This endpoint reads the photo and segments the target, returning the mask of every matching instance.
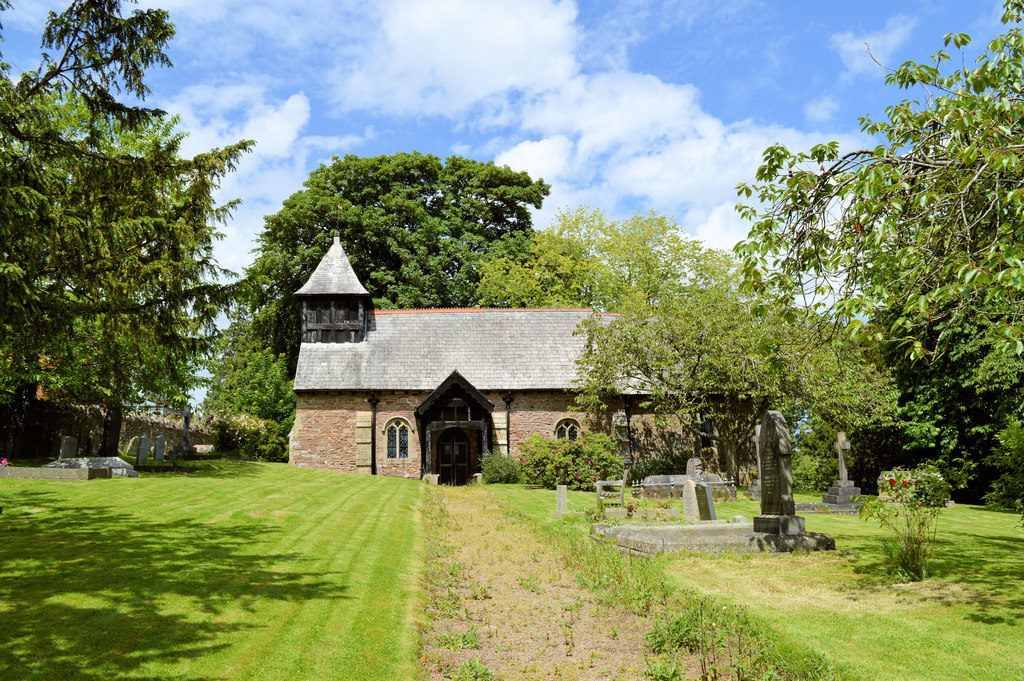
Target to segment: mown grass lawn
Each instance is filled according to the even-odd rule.
[[[1019,527],[1020,515],[962,505],[942,512],[931,578],[919,584],[895,584],[883,577],[878,540],[885,536],[876,524],[851,516],[805,514],[808,530],[832,534],[839,550],[827,553],[738,556],[676,555],[667,564],[668,578],[678,588],[694,589],[731,606],[743,606],[785,641],[831,660],[843,678],[871,680],[1024,679],[1024,531]],[[554,492],[496,485],[487,488],[538,522],[554,522]],[[716,504],[720,519],[742,514],[750,519],[760,511],[757,502],[741,501]],[[594,493],[569,493],[570,509],[588,510],[594,506]],[[798,501],[820,501],[820,495],[798,495]]]
[[[419,482],[300,469],[281,464],[224,462],[192,475],[144,474],[140,478],[66,482],[0,480],[0,679],[24,679],[203,679],[400,679],[417,677],[417,626],[422,610],[422,540],[419,517],[422,486]]]

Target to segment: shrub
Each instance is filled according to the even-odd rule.
[[[260,460],[271,461],[287,461],[287,440],[279,433],[279,424],[252,416],[232,414],[222,411],[218,411],[206,416],[206,426],[215,432],[217,450],[223,451],[238,450],[246,456]]]
[[[930,467],[920,466],[911,470],[899,468],[884,473],[888,479],[888,489],[883,485],[879,492],[888,496],[888,501],[873,499],[864,499],[859,513],[862,518],[876,520],[893,533],[894,537],[883,541],[884,561],[892,575],[906,581],[919,581],[926,578],[928,563],[934,544],[938,515],[950,497],[950,486],[936,470]]]
[[[616,479],[622,476],[623,463],[616,451],[616,443],[610,436],[598,433],[581,433],[575,441],[564,439],[556,440],[533,434],[521,447],[519,460],[522,466],[522,478],[525,483],[552,489],[561,484],[573,490],[594,490],[593,482],[599,479]]]
[[[521,479],[521,468],[519,460],[515,457],[496,451],[492,451],[484,456],[481,463],[483,483],[519,483]]]

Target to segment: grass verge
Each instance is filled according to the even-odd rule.
[[[897,584],[885,576],[880,541],[886,536],[877,525],[854,516],[806,514],[808,530],[832,534],[840,550],[828,553],[731,555],[680,554],[662,559],[666,587],[682,604],[679,612],[657,621],[662,631],[694,629],[692,623],[674,621],[680,617],[695,616],[763,643],[762,653],[795,678],[842,678],[875,681],[930,679],[1024,679],[1024,646],[1020,645],[1024,613],[1024,537],[1015,514],[962,505],[942,512],[930,579],[916,584]],[[493,484],[487,488],[539,527],[553,526],[554,492]],[[716,503],[719,517],[741,515],[751,518],[760,511],[755,501]],[[594,505],[594,494],[569,493],[570,510],[588,511]],[[799,502],[820,501],[820,494],[797,494]],[[692,642],[706,627],[688,632]],[[725,606],[726,620],[717,619]]]
[[[743,607],[725,607],[717,598],[677,584],[671,578],[674,556],[636,557],[626,555],[610,544],[594,542],[590,537],[590,523],[583,513],[594,505],[594,494],[581,492],[569,492],[569,509],[582,512],[570,515],[561,521],[554,521],[555,492],[510,485],[487,485],[487,490],[503,501],[509,513],[528,522],[556,546],[567,566],[574,571],[581,584],[621,607],[652,616],[652,631],[647,640],[650,651],[660,656],[652,659],[648,671],[648,679],[682,678],[683,658],[695,653],[699,659],[701,679],[780,679],[837,680],[847,678],[847,674],[833,665],[823,656],[778,635],[756,614]]]
[[[4,680],[69,679],[379,679],[414,678],[417,674],[417,621],[423,605],[417,579],[423,564],[419,509],[423,486],[417,482],[301,469],[285,465],[222,461],[189,476],[144,475],[140,478],[66,482],[4,480],[0,492],[4,511],[0,519],[0,622],[0,664]]]

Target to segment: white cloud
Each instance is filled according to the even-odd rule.
[[[738,182],[752,181],[765,148],[777,142],[801,150],[828,139],[839,139],[843,148],[852,148],[861,141],[849,135],[833,135],[824,139],[788,127],[760,125],[748,120],[728,124],[701,109],[698,91],[690,85],[667,83],[649,75],[618,72],[576,77],[564,89],[535,98],[522,111],[523,133],[529,140],[507,141],[497,161],[530,172],[533,177],[542,176],[554,186],[545,208],[535,218],[536,226],[546,226],[557,209],[582,203],[600,209],[612,217],[623,217],[636,211],[652,209],[677,218],[686,231],[714,247],[729,249],[748,231],[733,210]]]
[[[846,69],[843,75],[845,79],[863,75],[873,75],[879,73],[883,67],[878,65],[896,66],[890,62],[896,50],[908,41],[917,20],[903,15],[896,15],[889,19],[882,30],[872,33],[855,33],[848,31],[833,35],[831,39],[833,47],[839,54]]]
[[[309,172],[309,167],[327,161],[331,155],[349,151],[375,133],[368,127],[360,134],[336,135],[303,135],[310,116],[310,102],[304,93],[295,93],[282,100],[274,98],[262,85],[241,83],[227,86],[201,85],[185,87],[175,97],[159,104],[165,109],[181,116],[183,129],[189,132],[182,149],[182,154],[188,156],[232,144],[243,139],[253,139],[256,143],[253,151],[240,159],[237,170],[225,177],[217,196],[220,202],[238,198],[243,202],[236,210],[229,224],[222,228],[225,238],[216,247],[217,258],[222,266],[238,272],[252,261],[251,251],[263,223],[263,216],[276,212],[285,198],[300,189]]]
[[[515,91],[539,91],[564,82],[575,72],[576,6],[568,0],[526,0],[516,4],[495,3],[484,0],[441,0],[427,4],[406,0],[393,0],[382,5],[379,11],[379,30],[362,54],[338,68],[334,74],[337,101],[347,109],[362,108],[396,113],[435,114],[453,116],[492,97]]]
[[[827,95],[808,102],[804,106],[804,114],[806,119],[813,123],[818,123],[830,121],[838,110],[839,104],[837,100],[831,96]]]
[[[494,162],[499,165],[506,165],[517,170],[528,169],[532,178],[543,178],[549,183],[554,180],[561,179],[568,166],[573,150],[573,142],[564,136],[555,134],[555,136],[537,141],[528,141],[520,143],[498,155]]]

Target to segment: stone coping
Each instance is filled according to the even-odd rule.
[[[665,552],[694,551],[708,553],[730,553],[789,552],[800,550],[814,551],[835,549],[834,539],[827,534],[810,532],[800,535],[774,535],[753,531],[753,524],[747,522],[737,523],[729,521],[702,521],[691,524],[661,523],[656,525],[648,524],[618,525],[594,524],[591,535],[597,541],[611,540],[622,550],[631,554],[650,555]]]

